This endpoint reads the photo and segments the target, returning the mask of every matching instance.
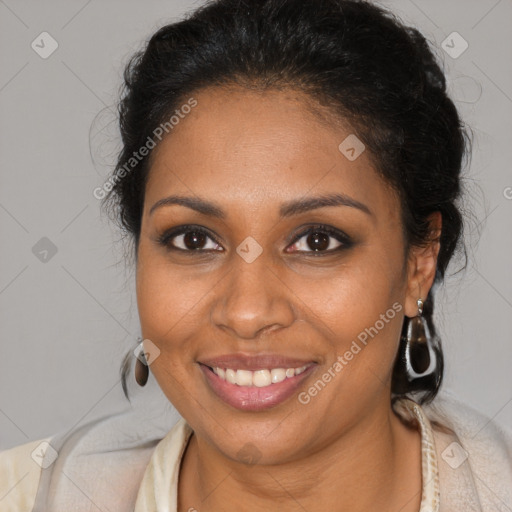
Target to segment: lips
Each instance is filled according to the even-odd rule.
[[[276,355],[265,355],[249,356],[241,354],[227,355],[202,360],[199,365],[205,377],[208,388],[222,401],[239,410],[252,411],[260,411],[275,407],[291,397],[301,384],[314,370],[317,364],[313,361]],[[267,373],[277,377],[269,380],[265,378]]]
[[[248,355],[242,354],[231,354],[229,355],[224,355],[213,358],[202,359],[199,362],[211,368],[228,368],[254,371],[263,369],[282,368],[299,368],[303,366],[316,363],[314,361],[271,354]]]

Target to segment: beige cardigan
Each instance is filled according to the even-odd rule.
[[[192,431],[189,425],[181,418],[164,436],[152,434],[146,437],[134,428],[128,430],[120,426],[129,423],[140,427],[141,417],[133,422],[126,414],[117,419],[107,418],[72,433],[64,441],[52,438],[31,442],[0,453],[0,512],[87,512],[100,509],[112,512],[176,512],[177,506],[178,476],[181,458]],[[420,512],[512,512],[512,436],[483,416],[451,399],[437,397],[433,405],[421,407],[410,400],[400,400],[395,407],[396,412],[416,423],[422,438],[422,468],[423,492]]]

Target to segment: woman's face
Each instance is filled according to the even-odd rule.
[[[155,151],[146,189],[137,266],[138,307],[146,350],[150,351],[150,367],[164,393],[201,438],[228,458],[273,463],[293,460],[317,451],[356,427],[366,428],[390,406],[390,379],[404,315],[416,315],[415,299],[426,296],[430,283],[418,284],[410,261],[406,261],[398,197],[376,173],[365,150],[356,158],[361,148],[350,139],[338,149],[352,131],[323,121],[309,109],[300,93],[277,91],[262,93],[238,89],[211,88],[194,95],[198,105],[182,118]]]

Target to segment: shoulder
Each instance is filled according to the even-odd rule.
[[[458,499],[468,499],[471,494],[477,497],[484,510],[501,510],[503,503],[512,504],[512,433],[485,415],[452,397],[443,394],[430,405],[424,406],[424,410],[433,427],[441,481],[447,495],[467,493],[464,498],[460,497]]]
[[[487,459],[491,454],[496,457],[496,461],[503,461],[505,467],[512,465],[512,432],[487,416],[451,396],[443,394],[431,404],[423,407],[430,420],[438,430],[451,430],[464,445],[471,449],[472,454],[476,457]]]
[[[50,437],[26,443],[0,452],[0,509],[4,512],[29,512],[33,508],[40,478],[43,466],[50,461],[51,456]]]

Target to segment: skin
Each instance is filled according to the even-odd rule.
[[[152,341],[161,351],[150,367],[163,391],[194,431],[182,461],[179,480],[179,510],[277,510],[419,511],[421,496],[421,460],[419,431],[401,421],[390,407],[390,379],[404,316],[417,316],[417,298],[425,298],[433,282],[439,245],[436,241],[406,251],[397,195],[375,171],[367,150],[351,163],[337,148],[352,130],[341,122],[335,122],[319,104],[315,105],[302,93],[289,90],[259,92],[238,88],[208,88],[194,94],[198,104],[154,150],[145,196],[137,265],[137,297],[143,337]],[[317,362],[315,369],[297,392],[305,391],[346,352],[357,335],[376,322],[396,302],[404,307],[306,406],[295,395],[274,408],[256,412],[240,411],[219,400],[209,387],[196,361],[228,353],[275,353]],[[217,240],[206,239],[206,248],[222,247],[220,251],[171,251],[156,240],[168,229],[187,223],[210,230]],[[354,245],[319,256],[307,242],[307,234],[294,244],[291,237],[303,227],[318,222],[347,233]],[[279,209],[284,202],[336,192],[344,194],[368,206],[371,215],[351,206],[328,206],[280,219]],[[156,202],[170,195],[180,195],[212,201],[226,214],[222,220],[180,205],[169,205],[149,211]],[[247,264],[235,250],[248,235],[254,238],[264,250],[256,260]],[[246,464],[237,453],[249,442],[257,448],[257,464]],[[440,215],[432,215],[433,232],[440,232]],[[167,242],[183,248],[183,236]],[[334,238],[329,238],[331,249],[341,244]]]

